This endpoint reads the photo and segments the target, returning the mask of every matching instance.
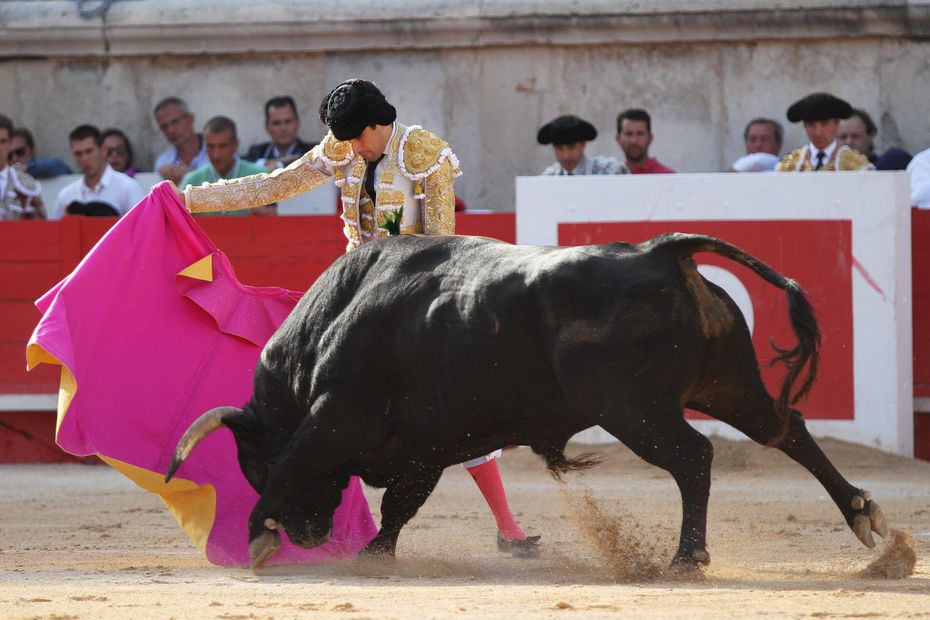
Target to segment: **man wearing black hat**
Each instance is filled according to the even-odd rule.
[[[455,235],[455,199],[452,180],[460,174],[458,160],[445,141],[416,125],[406,126],[397,121],[396,111],[376,85],[370,81],[353,79],[343,82],[323,98],[318,110],[320,119],[330,130],[321,143],[285,168],[202,186],[188,186],[182,193],[187,208],[192,212],[237,210],[280,201],[320,186],[332,177],[341,191],[343,229],[348,241],[347,252],[378,237],[411,233]],[[509,507],[497,465],[501,450],[463,463],[476,483],[494,515],[498,527],[497,548],[518,557],[538,556],[538,536],[527,536],[517,523]]]
[[[537,134],[537,141],[543,145],[552,144],[557,162],[547,167],[541,174],[546,175],[596,175],[629,173],[628,169],[615,158],[600,156],[585,156],[587,142],[595,139],[597,135],[595,127],[587,121],[575,115],[562,115],[543,126]]]
[[[845,145],[838,145],[836,137],[840,120],[849,118],[852,113],[852,108],[849,103],[828,93],[813,93],[794,103],[787,111],[787,118],[792,123],[803,122],[810,142],[782,158],[776,167],[776,171],[850,171],[874,168],[867,157]]]

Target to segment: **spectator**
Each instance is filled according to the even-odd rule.
[[[629,171],[615,158],[599,156],[587,157],[585,153],[587,142],[595,139],[597,135],[595,126],[575,115],[562,115],[543,126],[537,134],[537,141],[543,145],[552,144],[557,163],[552,164],[543,171],[541,175],[590,175],[628,173]]]
[[[194,132],[194,116],[190,111],[185,101],[177,97],[168,97],[159,101],[154,110],[154,115],[160,129],[171,145],[156,158],[155,169],[163,178],[179,183],[184,175],[193,170],[209,164],[209,159],[206,152],[202,136]]]
[[[836,136],[840,120],[848,118],[852,113],[852,108],[849,103],[828,93],[814,93],[799,100],[790,106],[787,112],[787,119],[793,123],[802,122],[810,142],[782,158],[775,170],[782,171],[847,171],[874,168],[865,156],[845,145],[838,145]]]
[[[731,166],[731,170],[737,172],[754,172],[773,171],[778,161],[783,142],[783,126],[773,119],[758,117],[751,120],[744,129],[744,141],[746,154],[735,161]]]
[[[22,127],[14,129],[11,138],[11,146],[8,162],[35,178],[48,178],[71,173],[71,169],[61,160],[57,158],[38,158],[34,137],[29,129]]]
[[[915,155],[906,168],[911,177],[911,204],[916,207],[923,209],[930,209],[930,148]]]
[[[139,170],[133,167],[133,151],[127,136],[122,130],[114,128],[107,128],[102,133],[104,142],[103,144],[107,151],[107,161],[114,170],[133,178]]]
[[[295,102],[291,96],[278,96],[268,100],[265,105],[265,128],[272,141],[251,145],[244,159],[266,167],[268,171],[278,168],[283,168],[313,148],[317,143],[303,142],[298,136],[300,125],[300,121]]]
[[[210,163],[189,173],[183,178],[180,187],[197,186],[216,182],[220,180],[234,179],[255,174],[268,172],[264,166],[241,159],[238,155],[239,143],[236,126],[232,120],[224,116],[216,116],[209,120],[204,128],[204,140]],[[269,205],[256,209],[246,209],[218,212],[210,215],[248,215],[254,211],[258,214],[276,214],[276,206]]]
[[[632,174],[655,173],[674,173],[675,171],[661,163],[657,159],[649,157],[648,149],[654,137],[651,131],[651,118],[646,110],[633,108],[621,112],[617,118],[617,134],[616,139],[624,153],[626,160],[626,166]]]
[[[69,140],[76,165],[83,176],[62,189],[56,201],[56,212],[59,216],[67,214],[80,215],[124,215],[144,197],[144,193],[138,182],[122,173],[114,170],[107,162],[107,152],[103,144],[103,137],[99,129],[91,125],[81,125],[70,133]]]
[[[39,183],[27,173],[8,164],[11,144],[11,137],[14,131],[12,120],[0,113],[0,220],[39,219],[45,219],[45,213],[41,198],[41,188]]]
[[[848,146],[866,156],[871,163],[879,170],[905,170],[911,158],[910,154],[902,149],[892,148],[880,156],[874,151],[874,140],[877,133],[877,127],[868,113],[860,109],[853,108],[849,118],[840,121],[837,134],[838,144]]]

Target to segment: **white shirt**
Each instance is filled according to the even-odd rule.
[[[926,209],[930,209],[930,148],[915,155],[908,165],[906,169],[910,174],[911,180],[911,204],[919,208]]]
[[[825,167],[828,163],[837,147],[837,141],[835,140],[822,150],[824,154],[822,161],[822,165]],[[808,147],[808,153],[812,168],[816,168],[818,159],[817,156],[821,151],[818,149],[811,143]]]
[[[81,203],[102,202],[111,205],[120,215],[124,215],[144,197],[145,193],[137,181],[120,172],[114,171],[108,163],[103,174],[95,187],[90,189],[86,184],[83,177],[66,186],[60,191],[56,203],[56,217],[60,217],[64,214],[66,206],[76,201]]]

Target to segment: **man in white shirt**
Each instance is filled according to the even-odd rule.
[[[8,164],[12,136],[14,129],[12,120],[0,113],[0,220],[42,219],[46,217],[41,198],[41,188],[38,182],[29,175]]]
[[[73,156],[78,169],[83,173],[83,177],[64,187],[59,194],[56,203],[56,213],[58,217],[67,214],[96,215],[124,215],[146,195],[138,182],[122,173],[115,171],[107,162],[107,149],[103,145],[103,138],[99,129],[90,125],[81,125],[72,131],[69,138]]]
[[[849,171],[875,168],[866,156],[845,145],[839,145],[836,138],[840,120],[851,117],[852,108],[849,103],[828,93],[813,93],[792,104],[787,111],[787,118],[792,123],[803,122],[810,143],[785,156],[776,166],[776,170],[781,172],[826,171]]]
[[[912,206],[923,209],[930,209],[930,148],[915,155],[908,165],[906,169],[910,173],[911,179],[911,202]]]

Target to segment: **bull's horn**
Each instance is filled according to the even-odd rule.
[[[170,481],[180,466],[202,439],[218,428],[225,426],[223,419],[224,415],[239,413],[241,409],[229,406],[213,408],[206,412],[193,422],[178,442],[172,462],[165,476],[165,483]]]

